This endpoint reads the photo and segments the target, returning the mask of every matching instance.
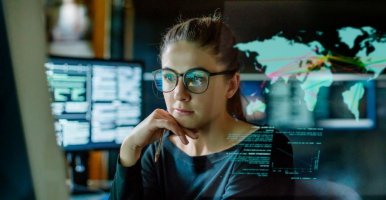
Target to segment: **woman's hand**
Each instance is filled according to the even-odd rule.
[[[166,111],[162,109],[156,109],[145,119],[135,127],[132,131],[124,140],[121,146],[120,151],[120,161],[123,166],[128,167],[133,166],[139,160],[142,149],[147,145],[153,142],[158,139],[162,136],[163,129],[167,129],[171,131],[177,135],[183,144],[188,144],[187,136],[193,139],[197,139],[198,136],[191,130],[185,128],[179,125],[175,118],[171,114]]]

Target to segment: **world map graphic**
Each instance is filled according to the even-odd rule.
[[[370,26],[363,27],[343,27],[336,30],[340,41],[333,46],[338,47],[343,45],[354,53],[350,56],[338,55],[322,44],[318,39],[323,37],[325,33],[321,31],[316,31],[312,33],[315,39],[303,39],[302,35],[309,34],[307,31],[300,31],[299,36],[288,38],[284,33],[279,33],[267,39],[261,40],[256,40],[237,44],[234,46],[248,57],[255,56],[253,59],[259,64],[259,68],[269,80],[269,84],[274,84],[282,79],[285,83],[291,78],[296,78],[304,92],[303,100],[308,110],[313,112],[318,100],[318,93],[322,87],[330,87],[334,81],[334,73],[339,72],[346,72],[359,77],[367,75],[365,80],[358,80],[347,90],[342,93],[342,98],[345,104],[352,114],[354,118],[358,121],[360,115],[358,107],[365,93],[365,81],[369,81],[377,79],[386,67],[386,36]],[[266,104],[258,99],[249,103],[246,108],[247,114],[251,114],[255,112],[265,112]],[[268,88],[264,91],[269,93]]]

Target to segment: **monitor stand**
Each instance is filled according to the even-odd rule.
[[[89,153],[88,151],[79,151],[75,152],[68,152],[66,153],[66,157],[70,167],[69,173],[70,179],[70,186],[71,194],[75,195],[78,194],[90,194],[101,193],[106,192],[100,189],[90,188],[88,185],[88,177],[89,169],[88,165]]]

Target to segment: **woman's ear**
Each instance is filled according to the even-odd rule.
[[[226,96],[228,99],[232,98],[234,94],[235,94],[239,87],[240,83],[240,73],[238,72],[236,72],[231,79],[230,79],[228,83],[228,87]]]

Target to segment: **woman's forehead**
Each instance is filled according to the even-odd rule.
[[[217,71],[218,64],[216,61],[216,57],[207,50],[199,47],[191,42],[181,41],[171,44],[167,45],[162,55],[161,59],[163,68],[167,67],[175,70],[180,73],[193,68],[201,67],[206,69],[209,71]]]

